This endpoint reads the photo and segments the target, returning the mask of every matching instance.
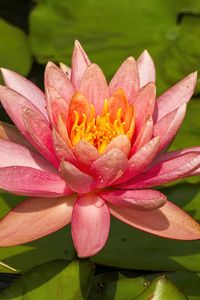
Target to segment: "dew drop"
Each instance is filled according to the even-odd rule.
[[[100,183],[104,183],[104,180],[102,176],[99,176],[98,178],[100,182]]]

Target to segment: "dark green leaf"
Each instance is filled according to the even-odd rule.
[[[176,300],[187,300],[188,298],[179,291],[166,277],[163,276],[155,280],[139,295],[131,299],[134,300],[156,300],[158,299],[167,300],[171,299]]]
[[[24,75],[26,75],[29,73],[31,66],[31,56],[29,48],[28,38],[27,37],[23,31],[17,27],[10,24],[2,19],[0,19],[0,46],[1,44],[0,51],[0,66],[6,68],[11,69]]]
[[[199,39],[200,31],[200,7],[195,0],[191,1],[171,0],[167,1],[163,0],[143,0],[139,1],[135,0],[119,1],[109,0],[95,1],[91,0],[81,1],[82,0],[68,1],[46,0],[37,5],[32,12],[30,20],[31,48],[34,54],[40,62],[46,63],[48,60],[61,61],[69,63],[74,40],[79,39],[88,52],[92,60],[100,64],[110,78],[113,73],[124,58],[131,55],[136,57],[146,48],[149,50],[156,62],[159,93],[177,81],[191,72],[199,68],[200,43]]]

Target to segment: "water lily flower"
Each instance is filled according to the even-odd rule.
[[[73,52],[71,69],[63,64],[59,67],[51,62],[47,63],[45,74],[45,94],[31,82],[10,70],[2,69],[5,86],[0,86],[0,99],[4,108],[17,127],[1,122],[0,129],[0,188],[19,195],[25,195],[29,197],[14,208],[0,221],[0,246],[11,246],[25,243],[40,238],[58,230],[71,222],[72,237],[79,257],[93,256],[103,248],[108,238],[110,223],[110,214],[122,221],[136,228],[159,236],[173,239],[194,240],[200,238],[200,225],[176,205],[167,200],[165,195],[153,188],[177,179],[200,174],[200,147],[194,147],[181,150],[166,152],[178,131],[184,118],[187,104],[193,93],[196,82],[197,74],[193,72],[156,99],[155,72],[154,64],[148,52],[144,51],[136,62],[132,56],[123,62],[108,85],[104,75],[99,66],[91,62],[80,44],[76,40]]]

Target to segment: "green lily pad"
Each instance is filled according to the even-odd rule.
[[[200,273],[191,272],[187,271],[169,272],[164,273],[140,274],[142,272],[138,272],[131,270],[124,270],[116,271],[118,270],[104,273],[101,273],[95,276],[88,300],[119,300],[123,299],[130,300],[139,295],[150,285],[151,281],[156,279],[159,276],[165,276],[181,291],[187,296],[189,300],[199,300],[200,292]],[[134,277],[139,275],[141,277]],[[174,299],[173,297],[168,299]]]
[[[130,278],[125,278],[118,280],[107,280],[107,273],[103,273],[96,276],[95,277],[92,289],[91,290],[88,300],[119,300],[123,299],[130,300],[135,296],[136,296],[143,292],[149,283],[147,280],[142,277]]]
[[[146,47],[152,55],[156,63],[159,93],[177,81],[191,72],[199,68],[199,63],[200,43],[199,39],[200,31],[200,5],[195,0],[191,1],[171,0],[167,1],[163,0],[140,0],[142,1],[132,0],[125,1],[104,0],[96,2],[92,0],[83,1],[77,0],[72,2],[68,1],[45,0],[34,7],[30,17],[30,38],[32,51],[39,62],[45,63],[49,60],[68,62],[69,64],[74,40],[78,38],[88,52],[91,59],[101,65],[109,79],[124,58],[131,55],[137,57]]]
[[[26,35],[22,30],[15,26],[10,24],[4,20],[0,18],[0,45],[1,43],[0,52],[0,66],[6,68],[11,69],[23,75],[27,75],[29,72],[32,64],[30,51],[28,39]]]
[[[186,295],[187,295],[189,300],[199,300],[200,294],[200,273],[188,272],[184,271],[180,271],[178,272],[169,272],[165,274],[175,286],[179,289]],[[159,274],[151,274],[153,275],[148,275],[144,277],[148,280],[150,280],[155,279],[158,275]]]
[[[113,218],[111,224],[111,228],[108,241],[104,249],[97,255],[91,258],[92,261],[99,264],[123,268],[145,270],[151,270],[174,271],[187,269],[193,271],[200,271],[200,255],[199,251],[200,247],[200,241],[179,241],[162,238],[137,230]],[[196,220],[200,220],[200,208],[199,204],[200,198],[200,188],[199,184],[193,184],[185,183],[162,189],[161,191],[167,195],[169,200],[177,204],[193,216]]]
[[[50,300],[60,299],[58,300],[73,300],[78,299],[82,300],[87,299],[89,291],[91,287],[94,271],[93,264],[86,260],[84,261],[74,261],[70,263],[66,261],[56,261],[36,267],[27,273],[20,277],[16,279],[14,283],[7,289],[3,290],[0,294],[0,299],[4,300],[8,299],[23,300],[41,300],[47,298]]]
[[[131,300],[154,300],[158,299],[167,300],[171,299],[178,300],[187,300],[188,298],[177,289],[166,277],[163,276],[153,281],[141,294],[137,296],[132,298]]]

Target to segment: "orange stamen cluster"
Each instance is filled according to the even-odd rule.
[[[119,102],[119,95],[122,96],[122,90],[118,90],[112,98],[104,101],[103,109],[101,114],[96,116],[95,108],[92,104],[88,106],[85,112],[76,110],[76,109],[68,113],[74,114],[69,117],[73,120],[69,129],[69,136],[72,146],[76,145],[80,140],[84,140],[95,146],[98,150],[100,154],[102,154],[110,142],[116,137],[120,135],[127,135],[128,138],[131,139],[134,130],[134,126],[133,107],[128,104],[127,100],[120,105],[121,99]],[[111,101],[116,97],[115,101]]]

